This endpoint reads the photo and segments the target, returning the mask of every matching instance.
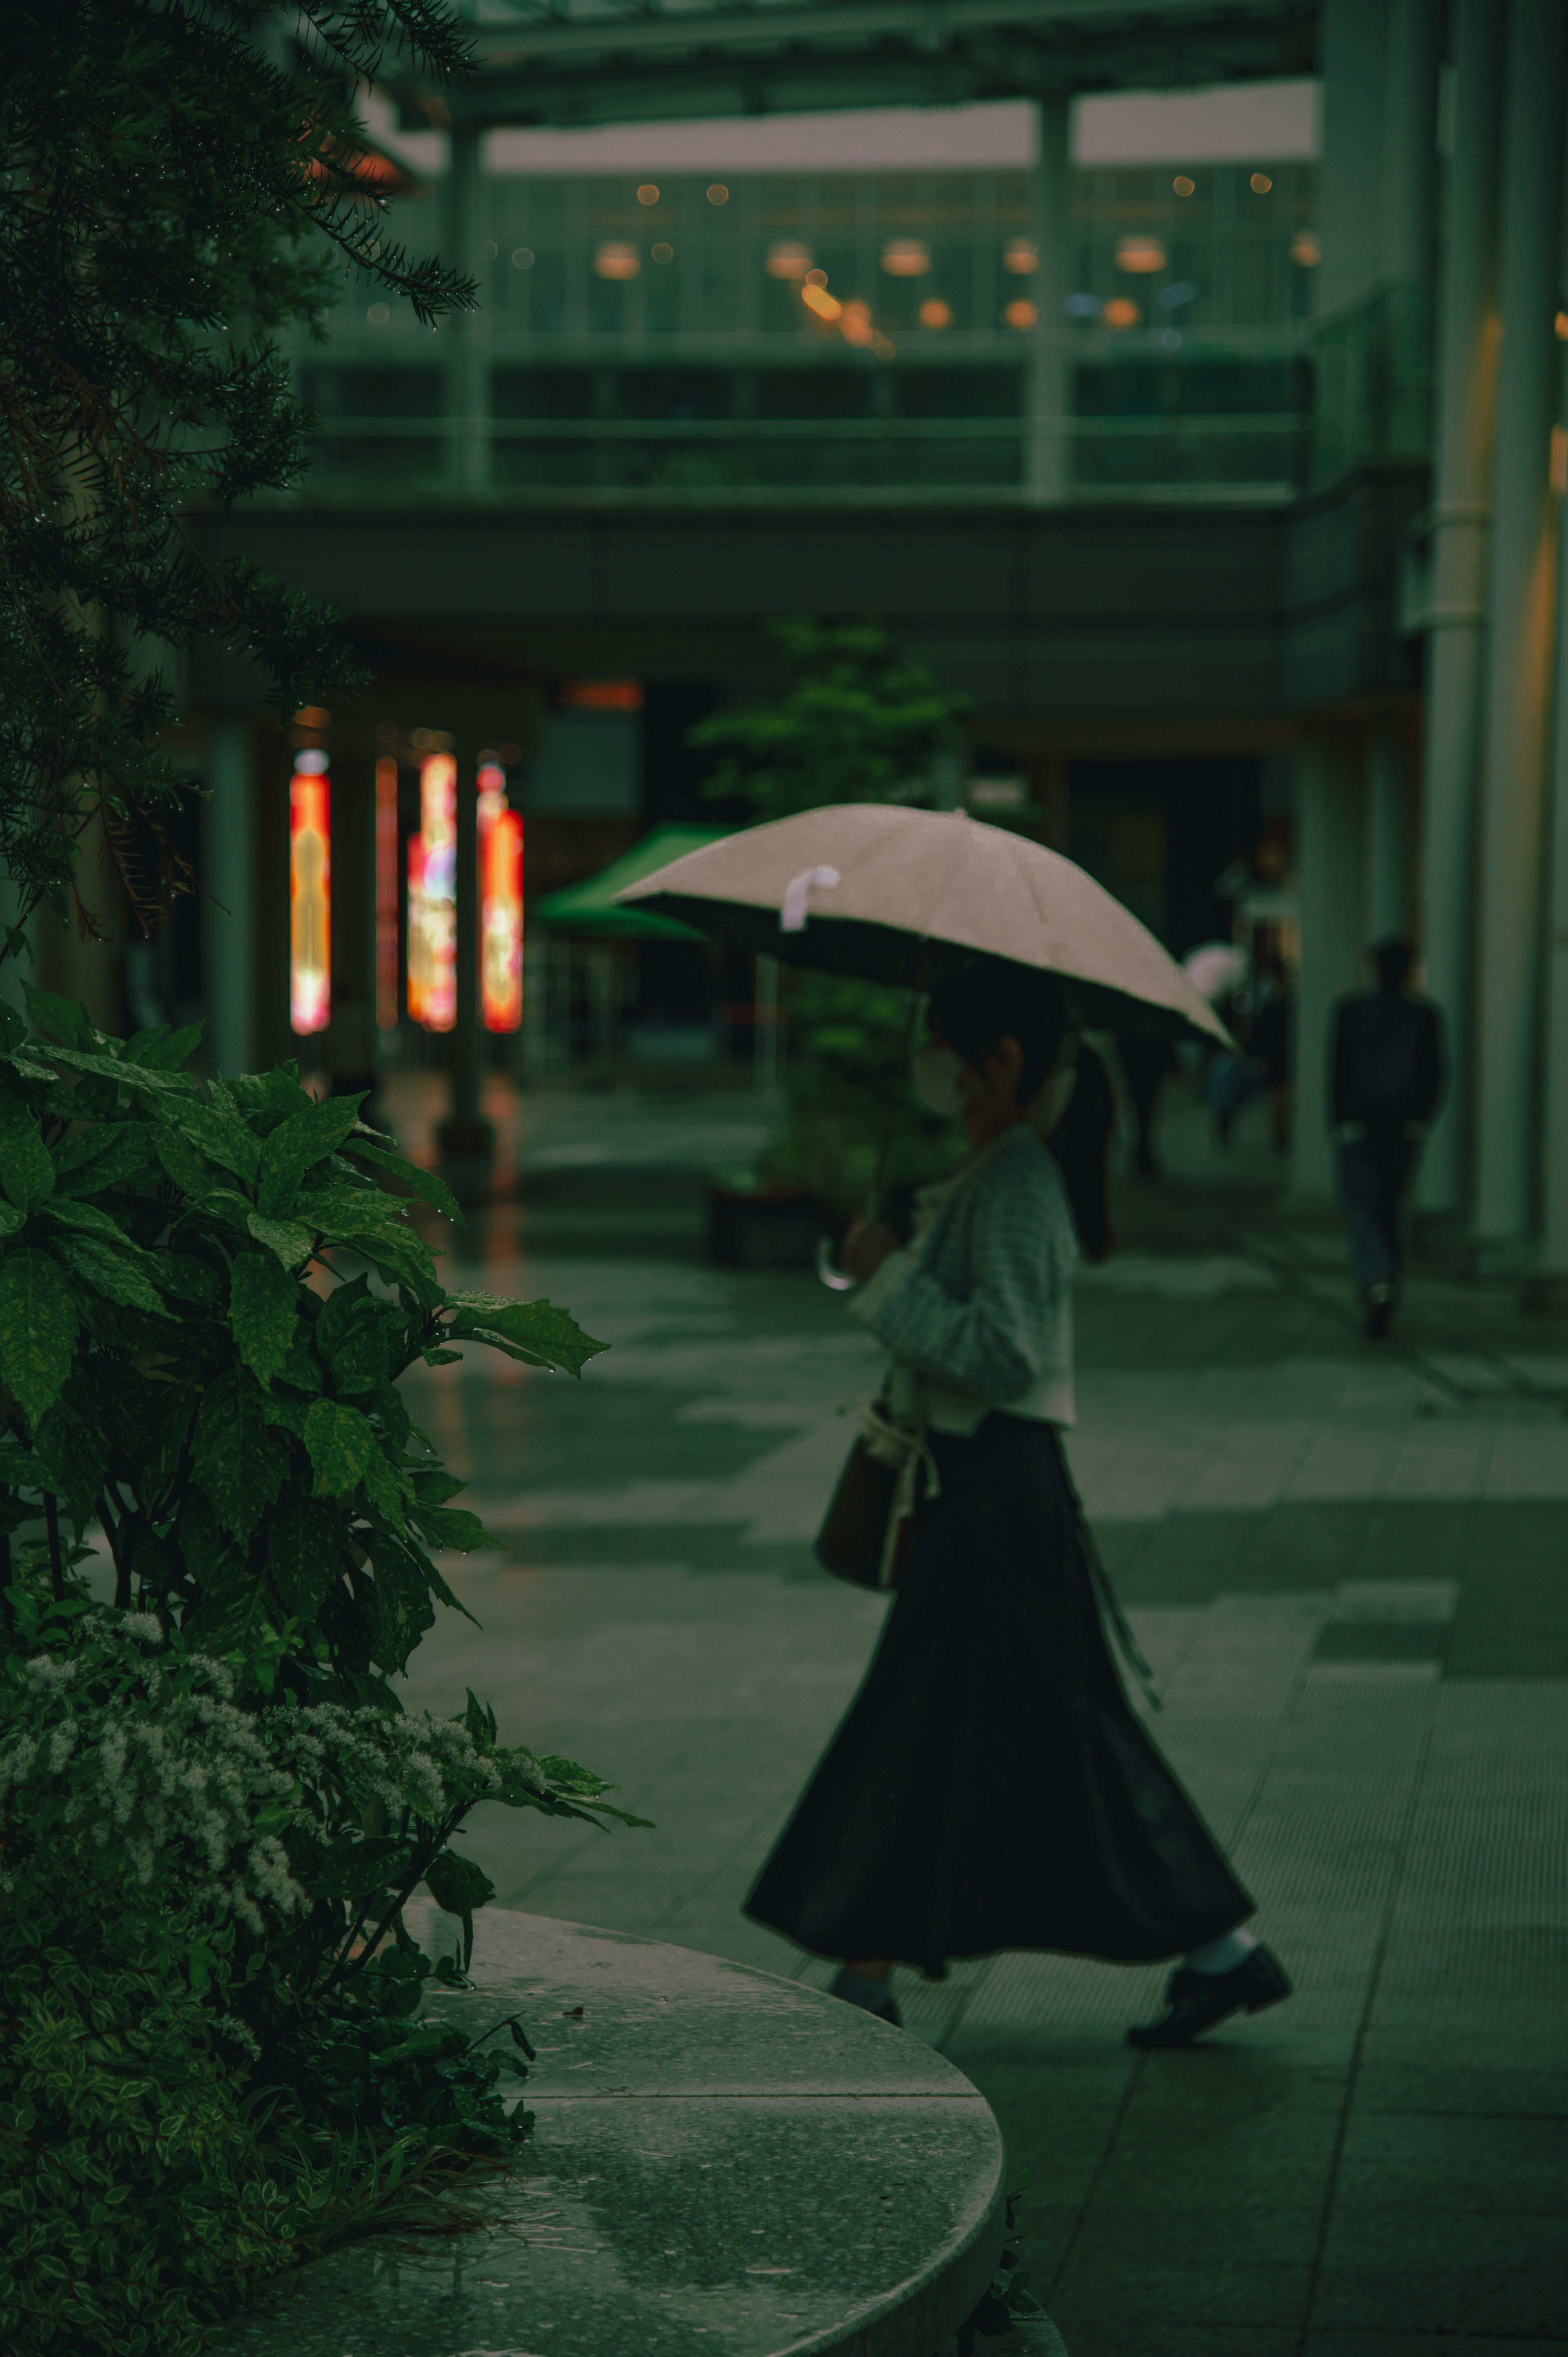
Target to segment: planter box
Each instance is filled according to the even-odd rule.
[[[493,2228],[410,2249],[393,2238],[349,2246],[263,2287],[258,2308],[209,2332],[209,2357],[936,2357],[989,2287],[1004,2236],[1004,2152],[996,2121],[974,2086],[918,2040],[801,1983],[677,1947],[491,1908],[478,1919],[473,1990],[429,1993],[424,2015],[479,2032],[520,2011],[539,2054],[523,2097],[536,2116],[533,2135],[505,2181],[484,2191]]]
[[[712,1185],[708,1191],[711,1252],[721,1265],[744,1268],[811,1268],[814,1264],[817,1242],[829,1227],[813,1200],[802,1192],[745,1191]]]

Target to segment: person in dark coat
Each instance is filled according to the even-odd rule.
[[[1330,1121],[1339,1149],[1340,1183],[1369,1337],[1387,1337],[1397,1303],[1402,1266],[1400,1218],[1423,1134],[1442,1096],[1445,1067],[1442,1019],[1436,1007],[1409,991],[1413,952],[1408,941],[1389,938],[1373,949],[1378,987],[1340,1000],[1334,1014]]]
[[[885,1228],[856,1225],[843,1246],[843,1265],[861,1285],[851,1308],[892,1354],[881,1410],[928,1468],[907,1560],[879,1647],[858,1695],[747,1900],[747,1914],[819,1954],[845,1960],[834,1993],[897,2022],[888,1980],[894,1960],[942,1978],[949,1961],[1012,1950],[1054,1951],[1133,1964],[1179,1956],[1161,2018],[1127,2033],[1134,2046],[1182,2046],[1232,2014],[1277,2003],[1292,1986],[1277,1959],[1243,1926],[1254,1905],[1128,1701],[1105,1634],[1104,1616],[1131,1646],[1084,1523],[1059,1438],[1073,1421],[1072,1281],[1079,1253],[1063,1172],[1045,1143],[1064,1111],[1069,1049],[1066,1001],[1050,976],[966,968],[933,991],[921,1093],[943,1061],[973,1151],[948,1181],[926,1193],[924,1229],[902,1250]]]

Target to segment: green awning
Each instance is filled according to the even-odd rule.
[[[530,909],[529,921],[549,929],[604,939],[703,941],[707,936],[678,920],[615,903],[615,893],[673,860],[736,831],[726,827],[706,827],[671,823],[660,825],[597,875],[541,898]]]

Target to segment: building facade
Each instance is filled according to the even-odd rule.
[[[346,305],[328,350],[297,359],[317,419],[316,471],[298,495],[206,527],[215,554],[242,550],[344,608],[373,681],[293,748],[257,712],[254,683],[219,662],[192,677],[189,756],[213,784],[203,856],[213,896],[199,963],[224,1062],[287,1047],[288,782],[293,751],[327,752],[333,783],[333,974],[370,998],[389,871],[404,897],[425,757],[449,740],[465,799],[488,757],[528,828],[531,893],[613,857],[653,818],[696,814],[690,721],[778,676],[766,624],[781,614],[878,619],[972,702],[972,764],[1020,775],[1048,834],[1109,880],[1181,951],[1230,920],[1219,878],[1280,929],[1297,964],[1295,1182],[1321,1194],[1332,1178],[1322,1086],[1329,1009],[1380,933],[1412,932],[1450,1024],[1455,1080],[1423,1167],[1424,1208],[1470,1256],[1551,1277],[1568,1263],[1568,695],[1559,695],[1565,309],[1563,182],[1568,18],[1554,0],[1325,0],[1321,7],[1214,11],[1214,39],[1256,39],[1218,98],[1198,90],[1208,52],[1168,46],[1195,94],[1098,95],[1151,74],[1145,37],[1072,50],[1076,86],[956,89],[983,105],[879,119],[807,89],[797,120],[734,122],[660,84],[665,119],[612,134],[529,128],[521,67],[466,117],[406,90],[376,98],[372,121],[410,177],[396,231],[473,268],[482,312],[434,336],[377,307]],[[609,59],[603,110],[639,113],[634,86]]]

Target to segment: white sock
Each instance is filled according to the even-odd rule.
[[[1187,1968],[1204,1975],[1221,1975],[1235,1969],[1259,1943],[1257,1936],[1246,1929],[1239,1927],[1189,1953],[1184,1960]]]

